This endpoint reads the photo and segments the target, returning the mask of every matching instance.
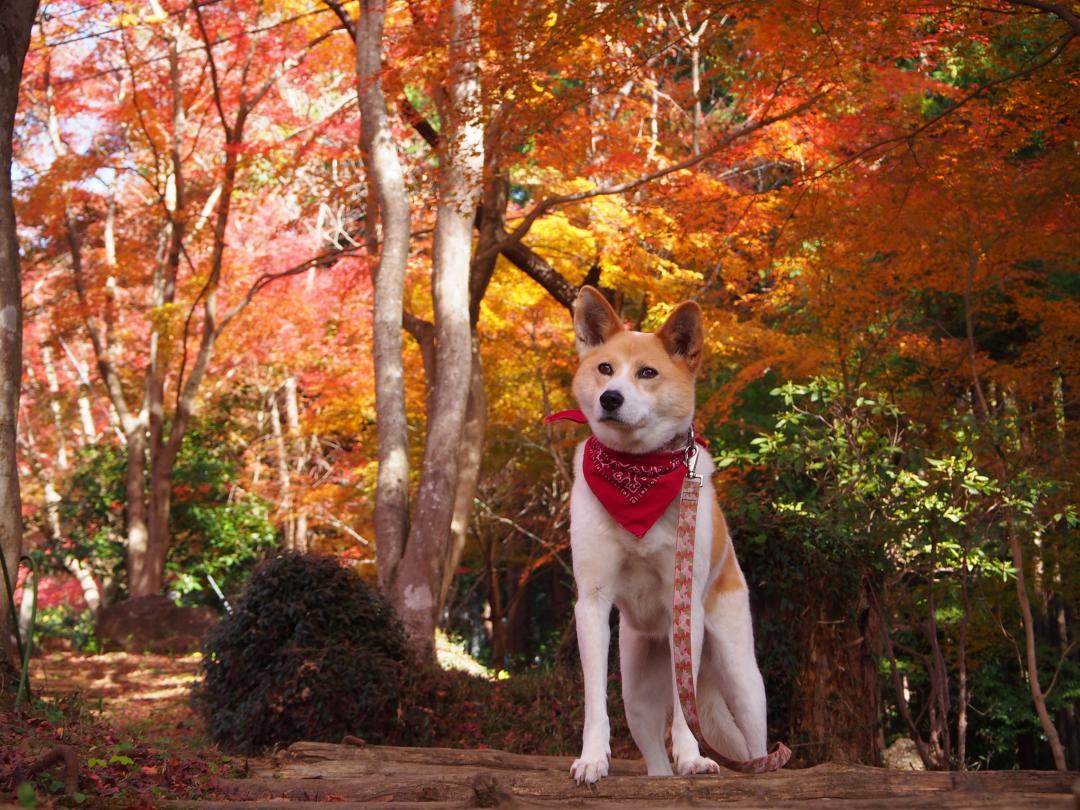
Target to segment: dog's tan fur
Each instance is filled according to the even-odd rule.
[[[576,477],[571,500],[571,541],[578,600],[575,609],[585,691],[585,723],[582,753],[571,768],[578,782],[594,782],[607,774],[610,751],[606,698],[608,616],[613,605],[620,608],[620,650],[624,702],[631,731],[652,775],[673,773],[665,742],[669,716],[675,770],[681,774],[717,771],[717,763],[702,755],[675,697],[670,643],[677,499],[641,539],[632,536],[607,513],[583,479],[581,446],[575,462]],[[677,306],[656,334],[627,331],[600,292],[585,286],[576,301],[574,324],[581,364],[573,381],[573,390],[595,436],[610,449],[637,454],[684,448],[694,409],[694,379],[702,358],[704,338],[701,309],[691,301]],[[754,656],[747,587],[710,479],[714,466],[707,452],[700,451],[697,471],[705,478],[698,510],[692,617],[694,671],[698,674],[698,703],[705,732],[726,757],[744,759],[765,755],[765,696]],[[618,394],[619,405],[612,407],[611,391]]]

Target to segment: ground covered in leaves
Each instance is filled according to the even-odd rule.
[[[199,655],[180,657],[118,653],[88,655],[66,651],[52,651],[38,654],[30,666],[34,700],[17,713],[8,705],[0,714],[0,804],[7,800],[25,807],[66,807],[81,806],[126,808],[155,807],[160,799],[212,797],[216,777],[240,775],[246,762],[220,754],[206,737],[201,721],[189,705],[190,686],[199,671]]]
[[[88,807],[137,808],[158,806],[163,799],[223,798],[216,780],[246,775],[249,760],[226,755],[212,743],[202,718],[191,707],[191,685],[199,677],[200,655],[176,656],[122,653],[86,654],[55,648],[35,655],[30,666],[34,701],[17,714],[10,706],[0,707],[0,806],[9,801],[26,807]],[[445,644],[440,645],[438,671],[412,671],[403,676],[404,691],[390,735],[368,741],[403,746],[497,749],[524,754],[569,755],[578,750],[583,712],[579,672],[560,668],[524,672],[501,679]],[[614,756],[637,757],[625,725],[616,675],[609,688]]]

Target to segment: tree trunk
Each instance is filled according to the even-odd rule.
[[[1007,530],[1010,550],[1015,571],[1015,585],[1022,618],[1025,643],[1025,651],[1029,689],[1044,733],[1051,750],[1056,769],[1062,771],[1067,770],[1065,753],[1055,725],[1046,706],[1045,694],[1041,686],[1037,661],[1035,631],[1030,601],[1026,587],[1023,553],[1014,521],[1010,515],[1008,519]]]
[[[878,617],[867,602],[865,593],[859,592],[857,606],[821,597],[810,601],[811,609],[803,623],[805,629],[801,645],[805,652],[794,700],[795,724],[810,736],[810,745],[806,753],[811,762],[837,761],[877,765],[880,758],[877,732],[881,714],[881,705],[877,665],[879,641],[881,634]]]
[[[297,377],[290,375],[285,380],[283,386],[285,418],[288,435],[291,443],[292,462],[290,476],[292,472],[298,476],[302,475],[308,463],[308,452],[306,443],[300,429]],[[290,522],[294,549],[302,554],[308,552],[307,525],[307,514],[300,497],[294,497]]]
[[[446,564],[443,570],[439,601],[435,614],[440,615],[446,603],[454,577],[466,544],[471,514],[479,480],[487,421],[486,397],[483,370],[479,350],[479,336],[474,334],[471,377],[465,421],[458,458],[459,476],[450,533],[450,539]]]
[[[22,371],[22,301],[19,255],[11,180],[14,123],[23,65],[38,4],[36,0],[6,0],[0,24],[0,549],[14,586],[15,574],[22,548],[22,517],[16,451],[16,430]],[[0,691],[11,687],[14,656],[9,644],[11,620],[6,593],[0,593],[0,667]]]
[[[164,584],[166,560],[170,543],[169,524],[171,505],[172,475],[175,464],[175,457],[169,459],[167,450],[152,454],[148,487],[148,541],[144,563],[145,583],[140,592],[132,592],[130,596],[143,596],[160,594]]]
[[[282,516],[283,547],[287,551],[296,551],[293,517],[293,501],[287,449],[278,402],[278,390],[270,395],[269,416],[277,459],[277,468],[280,492],[279,499],[279,511]]]
[[[1015,583],[1024,634],[1026,659],[1029,688],[1040,724],[1050,746],[1056,769],[1065,771],[1067,767],[1065,753],[1055,725],[1048,711],[1038,672],[1034,620],[1029,597],[1027,591],[1022,548],[1013,516],[1010,509],[1006,514],[1006,528],[1012,560],[1015,571]],[[973,287],[979,260],[978,253],[972,249],[969,253],[969,259],[963,296],[966,345],[975,398],[973,410],[978,421],[987,423],[991,416],[978,369],[974,328]],[[1004,459],[999,458],[997,465],[1000,482],[1007,485],[1010,481],[1010,475]]]
[[[436,336],[436,370],[434,392],[435,411],[428,414],[428,428],[416,509],[402,558],[391,587],[391,597],[400,614],[411,646],[422,658],[433,659],[437,601],[441,586],[458,479],[457,458],[462,436],[472,365],[469,290],[473,224],[481,190],[484,148],[478,64],[479,46],[479,21],[471,0],[450,0],[451,28],[447,103],[443,111],[446,133],[439,183],[433,253],[432,281]]]
[[[129,596],[151,594],[153,577],[147,566],[147,554],[149,539],[145,493],[146,465],[146,430],[140,421],[134,428],[126,433],[127,462],[125,476],[125,492],[127,551],[126,555]]]
[[[497,174],[485,184],[483,201],[477,215],[479,226],[478,253],[489,257],[481,261],[474,260],[471,265],[469,287],[472,360],[469,392],[464,426],[458,461],[459,477],[451,526],[451,533],[446,564],[444,568],[436,615],[441,615],[447,601],[456,570],[466,545],[473,504],[479,479],[487,421],[487,406],[484,376],[477,325],[479,320],[481,303],[497,265],[498,254],[487,250],[503,236],[509,185],[506,175]],[[493,172],[493,167],[486,167],[489,177]]]
[[[373,343],[377,421],[378,471],[375,503],[376,558],[379,583],[384,593],[390,594],[390,584],[403,553],[408,525],[408,480],[409,462],[402,359],[402,310],[411,231],[410,206],[403,171],[391,131],[381,77],[385,4],[372,0],[363,0],[356,33],[356,68],[361,119],[360,145],[370,188],[375,188],[382,228],[382,242],[374,284]],[[370,222],[369,233],[374,233],[374,216]]]
[[[971,613],[969,590],[969,581],[970,571],[968,561],[968,549],[965,541],[963,551],[961,573],[961,613],[958,630],[958,647],[957,651],[958,663],[957,746],[957,762],[959,770],[963,771],[967,770],[967,747],[966,740],[968,724],[968,706],[970,698],[967,669],[967,636]]]

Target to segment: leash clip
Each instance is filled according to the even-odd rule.
[[[695,439],[695,434],[692,424],[688,430],[688,436],[687,445],[684,451],[684,462],[688,470],[687,478],[692,481],[696,481],[699,487],[703,487],[704,479],[696,473],[696,468],[699,452]]]

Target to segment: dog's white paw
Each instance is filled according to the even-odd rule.
[[[602,778],[607,776],[609,771],[609,761],[607,755],[599,759],[587,759],[583,757],[576,760],[571,767],[571,775],[578,784],[594,784]]]
[[[676,761],[676,774],[683,776],[706,773],[720,773],[720,767],[715,761],[710,758],[698,755],[679,759]]]

